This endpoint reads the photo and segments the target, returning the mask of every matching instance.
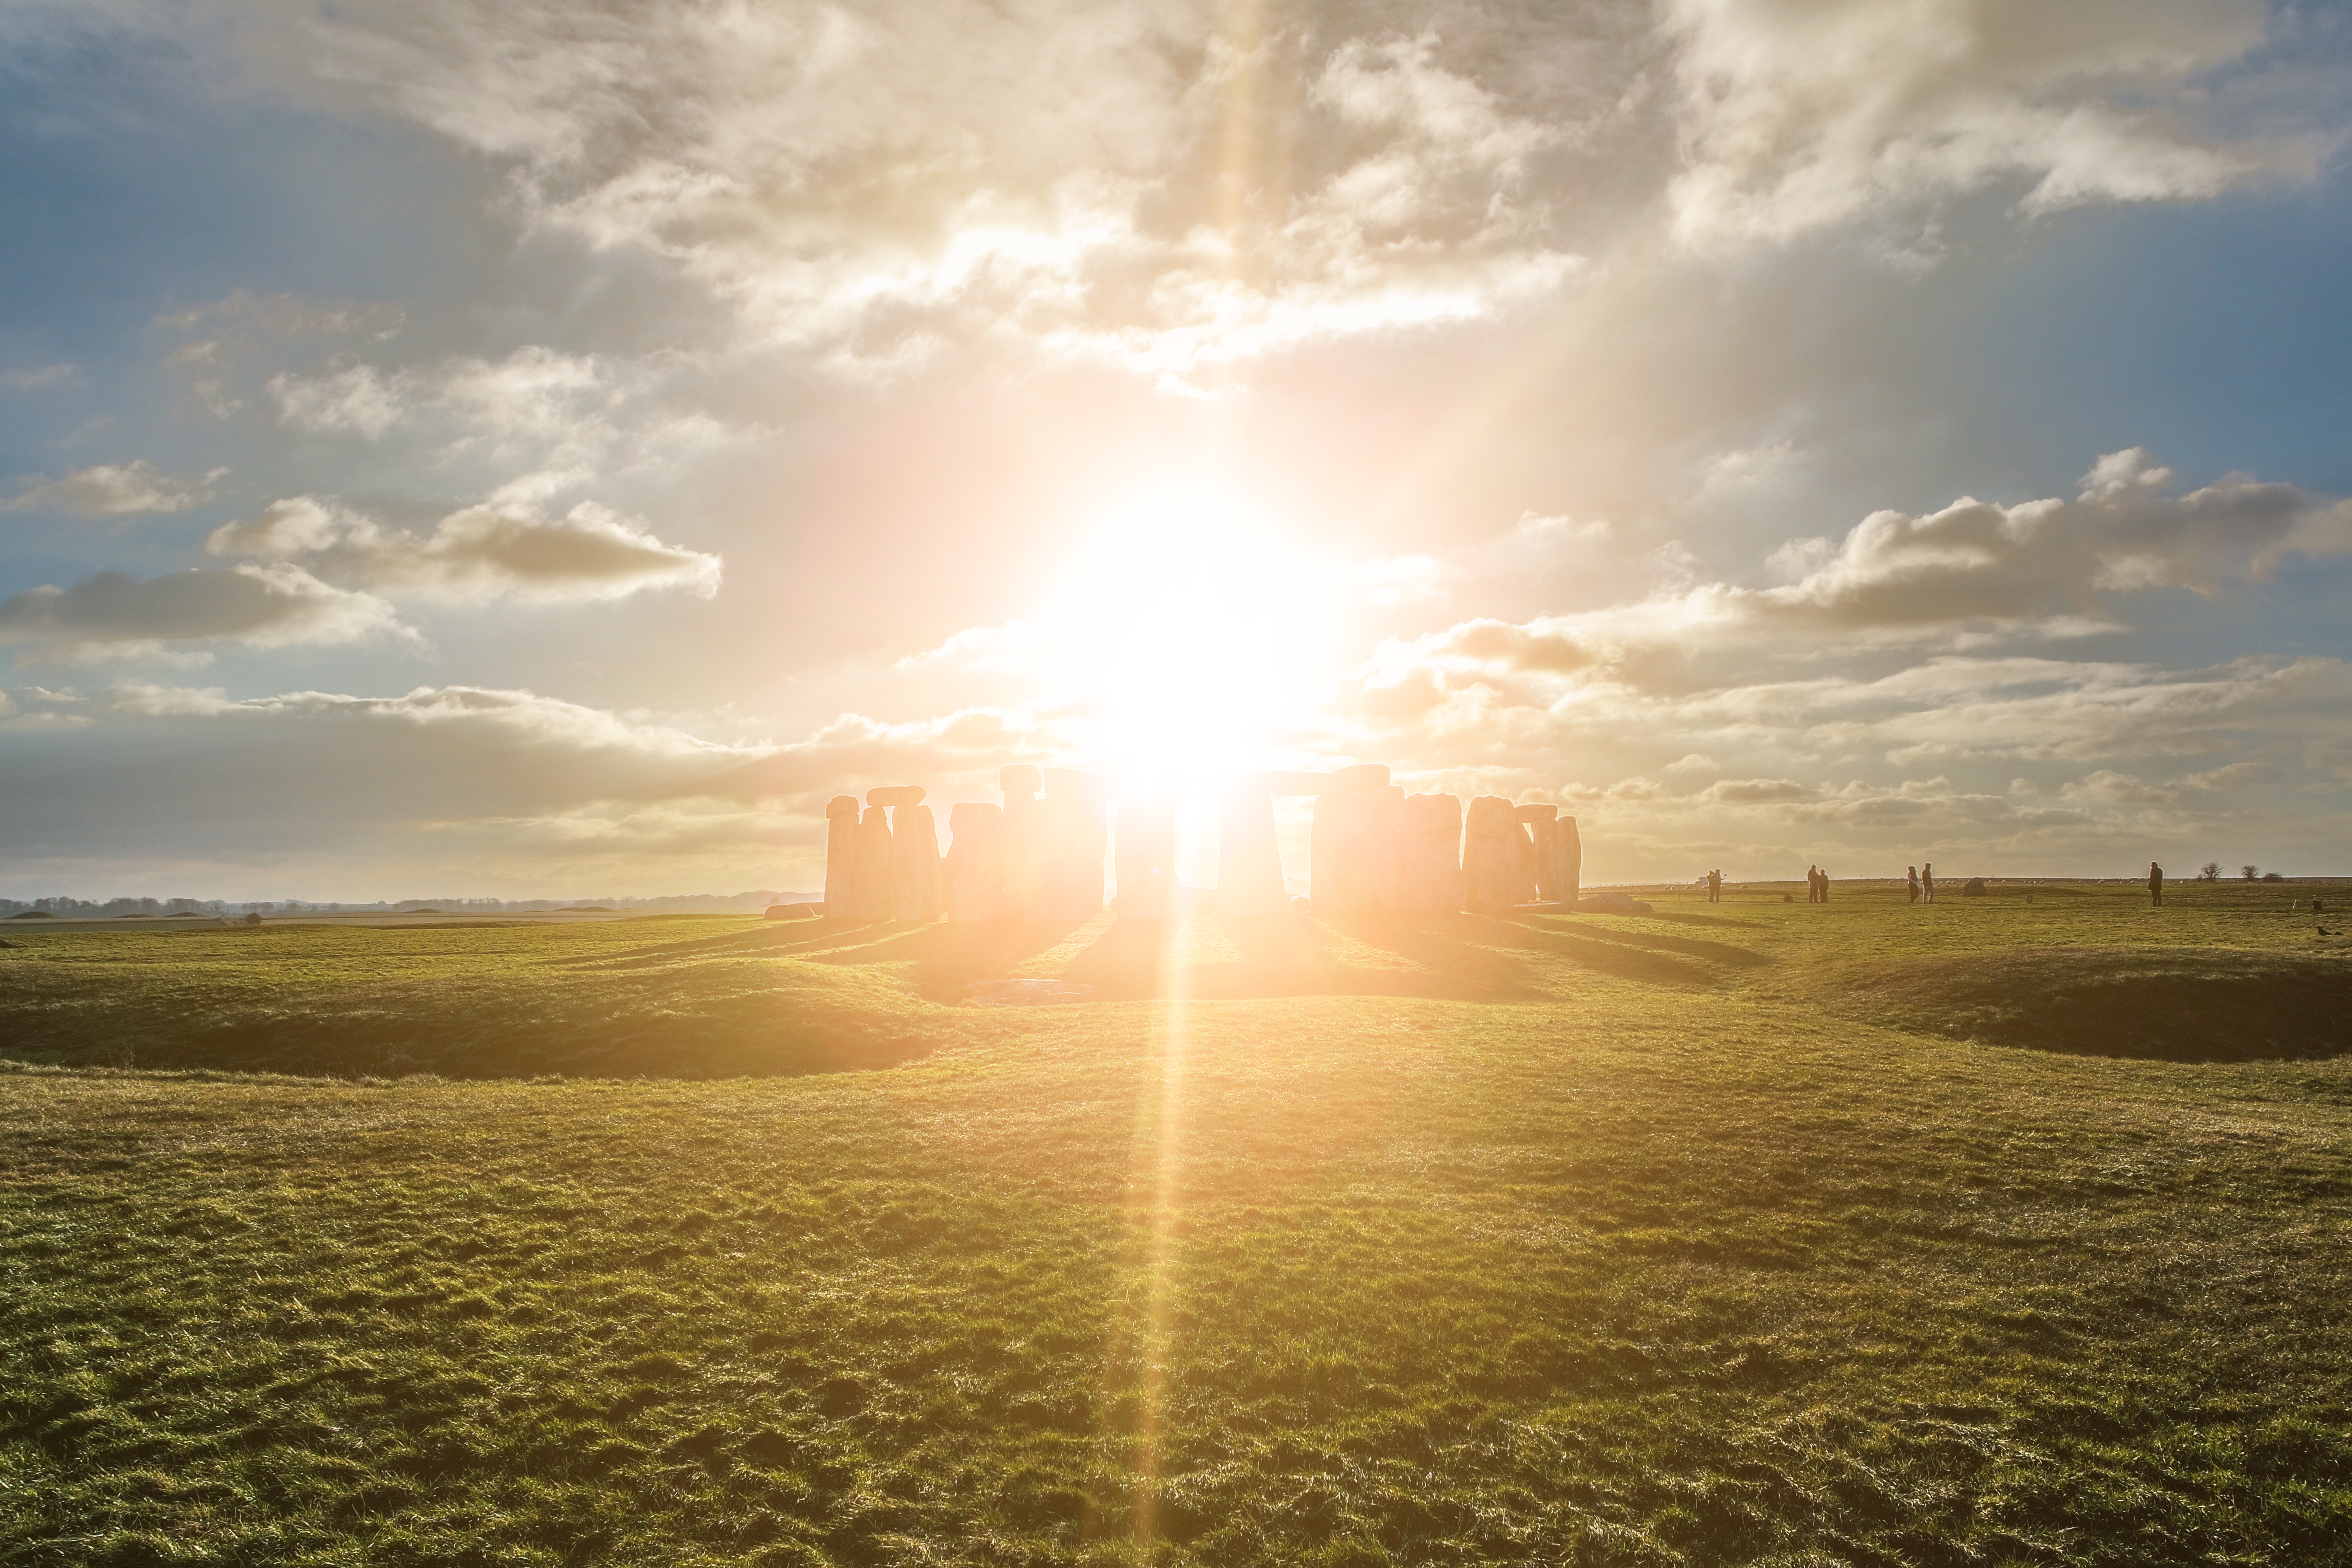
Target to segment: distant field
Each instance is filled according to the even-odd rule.
[[[0,1160],[0,1561],[35,1563],[2325,1563],[2352,1558],[2352,941],[2292,904],[2352,887],[2177,886],[2161,911],[2129,887],[2041,887],[1911,909],[1897,890],[1784,904],[1780,889],[1653,895],[1657,912],[978,931],[667,917],[559,925],[1,930]],[[1097,1001],[1034,1009],[959,1005],[967,985],[1007,974],[1078,981]]]

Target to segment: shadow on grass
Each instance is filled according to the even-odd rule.
[[[1052,977],[1091,986],[1102,1001],[1129,1001],[1177,995],[1229,1000],[1301,995],[1381,995],[1469,1002],[1520,1002],[1558,998],[1580,971],[1629,982],[1688,989],[1720,985],[1730,971],[1773,962],[1741,946],[1699,939],[1570,924],[1543,917],[1512,915],[1315,916],[1284,913],[1259,918],[1208,917],[1165,921],[1112,920],[1051,973]],[[973,984],[1011,974],[1086,931],[1079,924],[1055,922],[1026,925],[879,924],[835,928],[790,940],[761,931],[682,944],[604,961],[597,967],[624,968],[686,957],[771,954],[835,967],[892,966],[902,969],[904,984],[927,1000],[953,1003]]]
[[[1764,966],[1775,962],[1770,956],[1732,943],[1697,939],[1654,935],[1639,929],[1624,929],[1585,922],[1565,923],[1562,917],[1509,913],[1489,917],[1560,940],[1580,944],[1613,944],[1655,953],[1668,953],[1737,968]],[[1674,923],[1751,925],[1756,922],[1708,921],[1690,918]]]
[[[1769,929],[1767,921],[1709,914],[1701,914],[1669,909],[1657,909],[1647,916],[1631,917],[1682,925],[1761,930]]]
[[[2063,1054],[2202,1062],[2325,1057],[2352,1053],[2352,964],[2338,957],[2207,948],[2160,949],[2102,947],[1969,952],[1852,964],[1825,980],[1841,1013],[1916,1032]]]

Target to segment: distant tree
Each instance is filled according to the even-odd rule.
[[[2261,879],[2264,882],[2282,882],[2285,879],[2282,873],[2273,870],[2263,874]]]
[[[2200,869],[2199,879],[2206,881],[2218,881],[2221,872],[2221,868],[2219,863],[2208,861]]]
[[[2258,868],[2252,865],[2244,865],[2242,868],[2242,879],[2250,882],[2256,880],[2258,876]]]

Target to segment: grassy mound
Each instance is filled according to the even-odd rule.
[[[1853,966],[1839,977],[1839,1012],[1925,1033],[2072,1055],[2216,1062],[2331,1056],[2352,1049],[2352,963],[2336,957],[2215,948],[2098,948],[1948,952]]]
[[[887,972],[807,963],[757,932],[667,920],[563,928],[523,922],[446,922],[393,927],[287,925],[249,930],[54,934],[19,943],[0,970],[0,1054],[27,1063],[268,1072],[300,1076],[709,1078],[788,1075],[890,1065],[987,1033],[984,1021],[913,994]]]

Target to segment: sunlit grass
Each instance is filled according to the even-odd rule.
[[[2345,1024],[2215,1063],[2101,1055],[2080,1029],[2026,1049],[1951,1037],[2015,1011],[2018,962],[2078,990],[2213,963],[2345,964],[2282,892],[2217,889],[2151,912],[2122,889],[1942,904],[1659,899],[1659,915],[964,932],[682,921],[426,932],[43,933],[0,955],[0,1028],[15,1055],[180,1060],[189,1072],[26,1066],[0,1079],[0,1559],[37,1563],[1726,1562],[2336,1562],[2352,1538],[2352,1077]],[[951,1005],[963,984],[1003,972],[1080,976],[1106,999],[1087,1006],[982,1011]],[[305,1081],[222,1074],[223,1066],[295,1066],[305,1040],[347,1075],[429,1062],[443,1079]],[[809,1072],[814,1065],[912,1058],[889,1071]]]

